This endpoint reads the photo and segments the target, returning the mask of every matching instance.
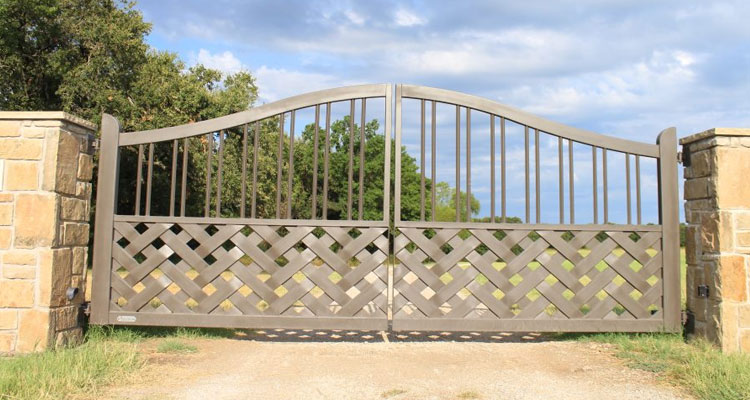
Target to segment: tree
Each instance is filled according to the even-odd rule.
[[[456,189],[452,187],[446,182],[438,182],[436,185],[436,210],[435,221],[456,222]],[[466,221],[466,204],[467,194],[460,190],[459,195],[460,202],[459,207],[459,217],[460,221]],[[471,198],[471,207],[472,215],[476,215],[480,208],[480,202],[472,193]]]

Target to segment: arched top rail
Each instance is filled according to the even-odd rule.
[[[391,92],[391,84],[371,84],[336,88],[306,93],[256,107],[233,114],[204,121],[165,128],[133,132],[120,133],[119,140],[119,146],[126,146],[160,142],[189,137],[230,128],[271,117],[287,112],[330,102],[335,102],[353,99],[381,97],[386,97]]]
[[[573,141],[620,152],[656,158],[659,158],[659,146],[657,145],[617,138],[557,123],[494,101],[480,97],[449,90],[405,84],[401,86],[401,97],[417,99],[432,100],[443,103],[466,107],[504,118],[529,127],[557,136],[569,139]]]

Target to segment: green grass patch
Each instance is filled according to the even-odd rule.
[[[92,326],[88,336],[94,335],[117,341],[126,342],[135,342],[150,338],[169,338],[188,339],[211,338],[231,338],[236,337],[238,331],[234,329],[216,328],[197,328],[175,327],[129,326]]]
[[[625,360],[630,367],[656,373],[668,380],[683,387],[697,398],[711,400],[750,400],[750,354],[724,354],[706,341],[696,340],[686,343],[680,334],[628,334],[608,333],[610,334],[574,335],[579,340],[610,343],[616,346],[616,355]]]
[[[407,391],[402,389],[391,389],[382,393],[381,394],[381,398],[387,399],[395,397],[402,394],[407,393]]]
[[[170,338],[164,340],[159,344],[157,348],[157,352],[162,353],[193,353],[197,352],[197,347],[185,343],[179,340]]]
[[[90,393],[103,385],[125,379],[143,364],[129,335],[122,335],[118,333],[116,337],[102,335],[100,330],[87,335],[85,343],[78,347],[53,350],[28,355],[0,358],[0,399],[59,399],[68,398],[77,394]]]

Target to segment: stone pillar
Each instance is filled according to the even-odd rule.
[[[79,314],[84,298],[88,248],[91,181],[93,168],[92,135],[96,128],[92,123],[62,112],[0,112],[0,353],[23,353],[78,342],[82,336]],[[69,300],[69,288],[77,288],[77,294]]]
[[[685,214],[686,219],[687,307],[694,325],[692,334],[706,338],[718,344],[724,352],[750,352],[750,212],[750,129],[716,128],[681,139],[680,143],[683,147]]]

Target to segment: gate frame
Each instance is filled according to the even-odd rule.
[[[574,319],[552,321],[500,319],[487,320],[426,318],[422,319],[398,319],[394,308],[391,321],[393,330],[462,330],[471,329],[489,331],[532,331],[540,326],[549,331],[660,331],[679,332],[682,328],[680,306],[679,221],[677,175],[677,151],[676,130],[673,126],[660,132],[655,145],[608,136],[554,122],[485,98],[448,90],[415,85],[397,84],[395,100],[395,138],[394,227],[433,228],[477,228],[481,229],[578,231],[583,230],[612,231],[635,230],[644,230],[645,225],[555,224],[525,223],[521,224],[457,222],[401,221],[401,160],[402,130],[402,99],[406,98],[464,107],[507,119],[571,141],[604,149],[650,157],[657,160],[659,221],[659,230],[662,235],[662,276],[659,283],[662,287],[662,320],[616,320],[594,319],[590,320]],[[456,187],[457,201],[460,187]]]
[[[366,223],[368,227],[421,227],[425,226],[462,228],[540,230],[604,230],[621,231],[645,227],[641,225],[612,225],[604,229],[602,224],[523,224],[431,222],[401,221],[401,162],[402,98],[428,99],[480,111],[512,120],[575,142],[630,154],[639,154],[657,159],[658,183],[659,226],[649,230],[659,230],[662,236],[662,305],[663,317],[658,325],[651,320],[646,324],[627,321],[591,320],[588,327],[580,327],[581,319],[570,320],[557,328],[565,331],[613,330],[650,331],[664,330],[674,332],[681,330],[680,308],[679,225],[677,178],[677,145],[675,128],[664,129],[659,135],[655,145],[607,136],[553,122],[484,98],[447,90],[410,85],[396,85],[394,100],[392,84],[380,84],[344,87],[303,94],[222,117],[186,125],[129,133],[121,132],[118,121],[112,115],[104,114],[102,120],[93,263],[93,283],[91,324],[108,324],[130,322],[115,319],[110,308],[113,240],[116,211],[120,156],[120,147],[167,141],[194,136],[254,122],[290,111],[322,104],[361,98],[385,98],[385,146],[383,217],[381,221],[283,219],[168,217],[162,222],[177,221],[196,223],[358,227]],[[378,326],[394,325],[396,330],[402,328],[456,329],[437,319],[406,327],[390,310],[394,294],[393,265],[388,265],[389,253],[385,263],[388,271],[388,310]],[[244,315],[239,317],[198,314],[198,323],[185,324],[193,326],[214,326],[259,327],[252,316]],[[533,328],[520,321],[498,319],[474,326],[480,330],[529,330]],[[390,215],[390,178],[392,129],[395,125],[395,144],[394,215]],[[265,323],[264,327],[304,327],[310,324],[292,322],[295,317],[286,318],[290,323],[277,324],[269,323],[275,315],[256,320]],[[313,317],[315,328],[338,328],[335,318]],[[166,315],[154,314],[140,324],[162,325]],[[166,318],[181,324],[180,315]],[[352,327],[371,328],[368,324],[356,324]],[[395,108],[395,121],[391,118]]]

